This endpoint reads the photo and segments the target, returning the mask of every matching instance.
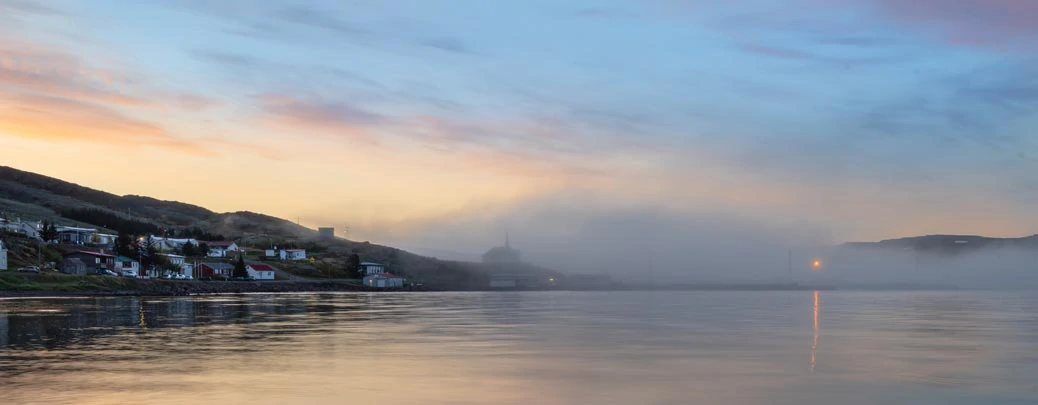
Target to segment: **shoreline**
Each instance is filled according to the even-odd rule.
[[[130,285],[94,288],[55,289],[45,284],[37,288],[0,290],[0,298],[35,297],[92,297],[141,296],[184,296],[226,294],[259,293],[319,292],[364,291],[362,286],[350,283],[333,281],[284,281],[262,282],[250,281],[242,282],[174,281],[160,280],[136,280]]]

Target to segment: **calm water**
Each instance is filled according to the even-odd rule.
[[[1038,294],[1015,292],[642,292],[596,293],[545,292],[537,293],[323,294],[248,295],[189,298],[113,298],[0,300],[0,403],[12,404],[660,404],[1038,404]]]

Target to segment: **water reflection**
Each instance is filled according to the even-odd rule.
[[[379,404],[682,404],[693,403],[758,404],[841,404],[932,403],[1032,404],[1038,378],[1038,296],[985,293],[854,293],[826,292],[826,348],[819,353],[821,292],[812,293],[813,318],[803,317],[808,295],[803,292],[581,292],[438,293],[420,294],[266,294],[176,298],[107,298],[0,300],[0,380],[2,405],[45,404],[89,405],[119,403],[211,405],[241,403],[253,405],[366,403]],[[802,368],[810,328],[810,372]]]
[[[814,373],[816,362],[816,353],[819,337],[819,291],[815,290],[813,296],[814,300],[813,307],[813,338],[810,357],[810,372]]]

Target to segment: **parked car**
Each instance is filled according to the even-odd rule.
[[[17,272],[23,272],[38,273],[40,272],[40,268],[36,266],[26,266],[17,269]]]
[[[98,276],[99,275],[106,276],[112,276],[117,277],[120,275],[110,270],[104,269],[97,271]]]
[[[129,271],[123,271],[121,274],[121,276],[126,277],[132,277],[136,278],[137,276],[137,274],[133,272]]]

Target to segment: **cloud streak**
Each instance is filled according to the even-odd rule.
[[[273,128],[298,131],[313,131],[366,142],[373,142],[374,138],[369,132],[372,127],[388,122],[388,118],[362,109],[344,102],[331,102],[274,94],[263,94],[255,97],[264,114],[263,122]]]

